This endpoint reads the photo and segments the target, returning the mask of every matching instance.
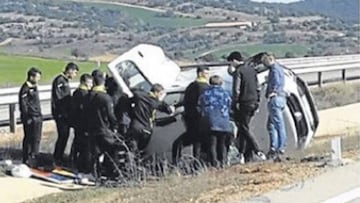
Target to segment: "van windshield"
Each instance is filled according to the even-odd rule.
[[[133,61],[126,60],[121,62],[115,66],[117,71],[124,81],[131,91],[132,90],[139,90],[150,91],[151,87],[150,83],[139,70],[135,63],[131,62]]]

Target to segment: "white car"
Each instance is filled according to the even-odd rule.
[[[149,91],[152,84],[159,83],[165,87],[167,94],[165,101],[170,104],[178,104],[182,101],[185,88],[196,78],[196,66],[188,68],[181,68],[175,63],[166,57],[162,49],[158,46],[146,44],[140,44],[109,63],[108,68],[110,72],[125,93],[131,97],[133,88]],[[302,149],[309,144],[317,128],[319,121],[316,109],[314,105],[313,99],[305,82],[290,70],[285,68],[286,79],[285,84],[285,88],[288,95],[287,100],[287,104],[284,114],[287,136],[287,151],[291,150]],[[147,154],[159,154],[167,157],[171,157],[171,153],[172,145],[176,138],[186,130],[179,112],[171,116],[158,112],[156,121],[163,124],[155,127],[151,140],[146,150]],[[258,62],[262,54],[259,54],[246,60],[245,64],[257,68],[259,82],[261,85],[261,102],[259,110],[254,117],[250,125],[253,132],[262,151],[267,152],[270,146],[270,139],[266,128],[267,116],[267,107],[265,95],[266,85],[266,78],[268,74],[268,70]],[[209,66],[211,74],[216,74],[222,76],[225,82],[224,87],[231,92],[232,84],[232,78],[227,71],[228,66],[220,65],[222,66]],[[179,108],[178,112],[184,109]]]

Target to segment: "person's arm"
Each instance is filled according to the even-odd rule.
[[[237,102],[240,96],[241,92],[241,84],[242,76],[240,72],[240,69],[239,69],[234,73],[233,90],[232,101],[231,108],[234,110],[238,110],[237,107]]]
[[[197,105],[196,109],[200,115],[203,115],[202,108],[203,107],[205,106],[204,98],[204,94],[200,94],[199,99],[198,97]]]
[[[241,91],[241,84],[242,76],[240,72],[241,71],[237,71],[234,76],[234,84],[233,97],[234,101],[237,101],[240,95]]]
[[[63,83],[65,82],[60,79],[61,78],[56,78],[53,83],[53,98],[52,98],[55,104],[57,104],[60,100],[64,98],[65,96],[63,89],[65,84]]]
[[[156,109],[162,112],[169,114],[173,114],[175,110],[174,106],[170,105],[163,101],[161,102],[160,100],[159,102]]]
[[[114,105],[112,100],[109,96],[106,102],[106,106],[108,118],[109,118],[110,126],[113,131],[118,129],[118,125],[116,117],[114,111]]]
[[[226,92],[226,104],[230,111],[230,109],[232,104],[232,100],[230,94],[229,96],[228,92]]]
[[[68,87],[64,87],[67,85],[65,81],[61,78],[59,77],[55,79],[52,86],[52,103],[54,112],[53,116],[60,118],[61,117],[67,119],[68,115],[68,112],[66,111],[70,111],[71,96],[66,94],[66,88],[70,88]]]
[[[261,87],[258,81],[257,75],[255,78],[256,82],[256,87],[257,95],[257,99],[258,105],[260,102],[261,93],[260,95],[261,92]]]
[[[29,90],[26,86],[22,86],[21,90],[20,88],[19,97],[19,106],[22,118],[23,117],[27,117],[28,115],[28,108],[29,110],[28,102]]]
[[[278,67],[273,67],[269,77],[271,77],[268,79],[272,82],[268,85],[270,85],[269,96],[270,97],[275,96],[277,93],[280,86],[280,73],[278,69]]]

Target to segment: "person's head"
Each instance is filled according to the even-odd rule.
[[[205,66],[199,66],[197,69],[197,77],[200,78],[205,78],[207,81],[209,77],[209,68]]]
[[[232,67],[236,67],[242,63],[243,63],[244,60],[241,54],[239,53],[241,52],[235,51],[233,52],[231,52],[227,58],[227,61],[230,62]]]
[[[95,86],[104,86],[105,84],[105,75],[102,71],[97,69],[98,70],[94,70],[91,75],[93,78],[94,87]]]
[[[41,78],[41,74],[42,74],[40,70],[34,67],[32,67],[28,70],[27,75],[27,81],[28,81],[33,84],[37,84],[38,82]]]
[[[223,80],[222,77],[219,76],[219,75],[215,75],[210,77],[210,82],[209,80],[210,85],[219,86],[221,86],[223,84]]]
[[[91,89],[93,85],[93,79],[91,75],[86,73],[84,74],[82,74],[80,78],[80,82],[81,84],[86,86],[89,89]]]
[[[262,62],[264,66],[269,67],[274,64],[275,64],[276,61],[274,55],[265,53],[261,58],[261,62]]]
[[[121,87],[118,85],[114,78],[115,77],[112,77],[107,75],[106,77],[105,84],[106,89],[108,94],[112,96],[118,94],[120,94],[122,91]]]
[[[152,85],[150,92],[151,91],[154,95],[155,97],[161,101],[163,100],[166,94],[165,93],[164,87],[160,84],[156,84]]]
[[[79,68],[75,63],[71,62],[67,64],[65,68],[65,71],[64,72],[66,76],[70,79],[71,79],[75,78],[79,70]]]

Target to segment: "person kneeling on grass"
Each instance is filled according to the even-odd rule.
[[[232,132],[230,124],[230,116],[231,98],[229,93],[222,87],[223,79],[219,76],[215,75],[210,78],[210,85],[200,96],[198,101],[198,105],[200,112],[201,116],[200,127],[202,132],[206,133],[208,140],[209,146],[209,150],[208,155],[212,166],[216,167],[221,166],[225,166],[227,160],[227,156],[226,141]]]

